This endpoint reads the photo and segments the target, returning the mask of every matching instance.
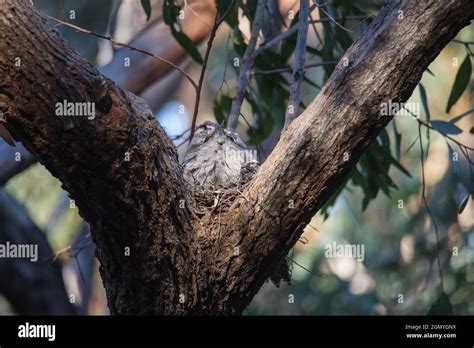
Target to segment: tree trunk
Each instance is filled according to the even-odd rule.
[[[363,152],[392,118],[379,115],[380,104],[387,101],[402,102],[408,98],[419,81],[423,72],[440,51],[474,15],[474,8],[469,0],[434,1],[389,1],[370,26],[344,55],[350,61],[347,68],[341,62],[320,93],[302,114],[288,126],[281,139],[248,188],[221,219],[219,234],[193,215],[192,201],[183,180],[175,149],[143,102],[131,94],[121,90],[111,81],[103,77],[63,41],[57,32],[25,1],[1,0],[0,5],[0,116],[13,136],[21,141],[57,177],[76,202],[83,217],[90,223],[111,313],[118,314],[240,314],[245,308],[281,259],[297,241],[307,223],[338,187]],[[97,113],[95,119],[55,116],[55,102],[95,102]],[[21,68],[14,67],[15,57],[21,57]],[[350,160],[344,161],[346,152]]]

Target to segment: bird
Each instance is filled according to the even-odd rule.
[[[230,131],[211,121],[206,121],[200,127],[201,131],[194,134],[192,141],[186,150],[184,156],[182,163],[184,177],[192,186],[204,189],[213,189],[238,187],[247,184],[255,174],[258,169],[259,165],[257,158],[256,151],[252,150],[247,146],[238,133]]]
[[[258,170],[260,164],[257,159],[256,151],[247,146],[238,133],[226,129],[211,121],[207,121],[198,127],[201,131],[195,133],[189,145],[184,154],[182,164],[183,176],[191,187],[197,201],[214,211],[219,202],[219,196],[234,191],[239,190],[250,182]],[[274,270],[269,278],[276,287],[280,286],[281,281],[290,282],[291,274],[287,259],[285,258],[275,264]]]

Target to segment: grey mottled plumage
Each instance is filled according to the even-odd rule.
[[[202,131],[195,134],[191,143],[184,154],[183,165],[183,173],[186,180],[192,184],[206,189],[211,188],[231,187],[244,184],[252,178],[258,168],[258,163],[256,157],[252,156],[252,152],[242,140],[238,134],[221,127],[218,124],[208,121],[201,127]]]
[[[243,186],[250,181],[258,169],[259,165],[253,151],[252,152],[242,140],[238,134],[223,128],[215,123],[207,121],[200,128],[203,130],[195,134],[184,155],[182,163],[184,177],[195,191],[202,192],[204,191],[217,192],[221,189],[228,189],[237,188]],[[270,278],[274,285],[279,287],[281,281],[289,282],[291,277],[287,261],[288,260],[284,259],[276,265],[275,270]]]

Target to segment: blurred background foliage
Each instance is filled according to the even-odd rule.
[[[433,221],[422,204],[422,184],[417,120],[409,116],[396,117],[362,158],[342,188],[314,218],[291,253],[293,272],[293,283],[276,288],[270,283],[265,284],[246,311],[247,315],[264,314],[337,314],[427,314],[430,310],[442,314],[474,314],[474,240],[472,186],[472,166],[446,134],[469,146],[473,146],[472,113],[454,123],[462,132],[447,130],[445,123],[473,108],[473,91],[472,72],[464,61],[472,59],[472,45],[461,43],[474,41],[473,25],[460,32],[456,42],[450,43],[430,66],[409,101],[422,105],[420,119],[430,122],[434,129],[422,128],[426,198],[437,226],[440,241],[438,245]],[[262,160],[269,154],[283,124],[297,33],[280,44],[262,52],[256,60],[241,112],[238,130],[259,152]],[[309,29],[306,62],[308,66],[303,86],[300,112],[315,97],[348,47],[368,25],[381,8],[382,1],[335,0],[324,5],[325,11],[313,11]],[[210,118],[224,125],[234,95],[239,67],[235,59],[243,57],[256,7],[256,0],[239,0],[218,33],[210,58],[204,84],[198,123]],[[74,24],[126,42],[146,26],[148,14],[153,19],[162,16],[167,24],[177,23],[182,2],[152,1],[148,10],[148,1],[128,0],[76,1],[34,0],[36,5],[51,16],[65,19],[75,10]],[[43,230],[55,251],[59,251],[75,243],[81,219],[57,180],[37,163],[8,182],[5,189],[22,204],[39,227]],[[187,81],[182,80],[168,99],[156,112],[157,118],[171,137],[190,127],[194,96]],[[89,61],[100,68],[114,56],[110,42],[60,26],[61,34]],[[298,1],[280,0],[287,3],[287,11],[280,16],[267,16],[261,42],[265,42],[298,22]],[[362,263],[352,258],[327,258],[324,247],[333,243],[365,245],[365,258]],[[107,310],[100,278],[97,271],[92,279],[89,314],[105,314]],[[199,59],[203,54],[205,44],[196,47],[184,37],[173,33],[193,59],[186,71],[196,79],[200,71]],[[64,272],[68,292],[78,291],[79,275]],[[13,311],[6,302],[0,300],[1,314]],[[217,1],[220,13],[229,5],[227,1]],[[185,117],[175,117],[183,105]],[[442,278],[437,265],[437,256],[442,267]],[[66,261],[72,255],[65,253],[60,258]],[[452,105],[447,113],[448,98]]]

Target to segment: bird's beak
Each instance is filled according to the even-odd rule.
[[[219,133],[217,141],[218,144],[223,145],[225,141],[225,137],[224,132],[220,129],[219,128]]]

